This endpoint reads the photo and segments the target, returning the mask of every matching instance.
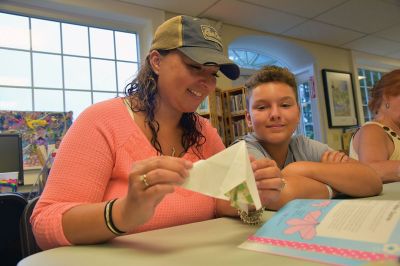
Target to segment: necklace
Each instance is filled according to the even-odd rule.
[[[175,151],[176,153],[175,147],[172,147],[172,151],[171,156],[174,157],[175,157]]]

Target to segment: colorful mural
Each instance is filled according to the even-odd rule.
[[[72,112],[35,112],[13,111],[0,111],[0,133],[20,133],[22,136],[23,158],[24,164],[24,169],[35,168],[40,168],[41,165],[37,151],[39,145],[44,145],[46,151],[48,146],[53,144],[57,147],[61,141],[62,138],[72,123]]]

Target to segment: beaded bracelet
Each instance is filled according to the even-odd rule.
[[[263,213],[263,208],[261,208],[261,209],[253,211],[250,211],[248,212],[238,209],[238,214],[241,220],[246,224],[253,225],[257,225],[261,223],[262,222],[261,218]]]
[[[107,227],[113,234],[117,235],[121,235],[126,233],[126,232],[119,230],[115,225],[112,218],[112,209],[114,202],[118,199],[114,199],[109,201],[108,201],[105,206],[104,213],[105,222]]]

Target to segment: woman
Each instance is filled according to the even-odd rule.
[[[374,170],[367,166],[350,160],[346,155],[340,152],[334,151],[325,144],[312,140],[300,135],[293,136],[300,120],[300,108],[298,104],[295,77],[287,69],[275,66],[268,66],[255,73],[246,83],[246,100],[247,106],[246,119],[248,126],[254,131],[244,137],[250,154],[256,158],[269,158],[271,167],[280,169],[287,183],[280,196],[278,201],[269,204],[268,209],[277,210],[290,200],[297,198],[332,198],[338,193],[342,193],[356,197],[371,196],[379,194],[382,188],[382,184]]]
[[[216,86],[217,71],[221,72],[229,78],[236,79],[239,74],[239,68],[223,54],[222,45],[218,32],[205,21],[186,16],[177,16],[165,22],[157,29],[150,51],[142,68],[127,90],[127,97],[110,100],[91,106],[80,115],[63,139],[44,191],[34,210],[31,221],[37,242],[42,249],[64,245],[101,243],[122,234],[138,232],[211,219],[221,215],[238,215],[225,201],[216,201],[209,197],[179,187],[187,176],[194,161],[207,158],[223,150],[224,146],[216,131],[207,121],[194,113],[197,107]],[[252,163],[254,172],[259,176],[259,193],[264,205],[278,196],[281,179],[263,172],[265,161],[260,160]]]
[[[372,90],[369,105],[370,110],[374,115],[374,119],[370,122],[365,123],[354,135],[350,144],[350,157],[357,159],[369,165],[376,170],[384,183],[400,181],[400,88],[400,69],[398,69],[386,74],[375,85]]]

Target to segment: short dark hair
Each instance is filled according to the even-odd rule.
[[[292,73],[286,68],[281,67],[273,65],[265,66],[261,69],[255,73],[247,80],[245,84],[246,92],[246,102],[247,108],[249,108],[249,104],[253,89],[262,84],[272,82],[280,82],[286,84],[292,88],[295,94],[296,100],[298,100],[297,91],[297,85],[294,74]]]

